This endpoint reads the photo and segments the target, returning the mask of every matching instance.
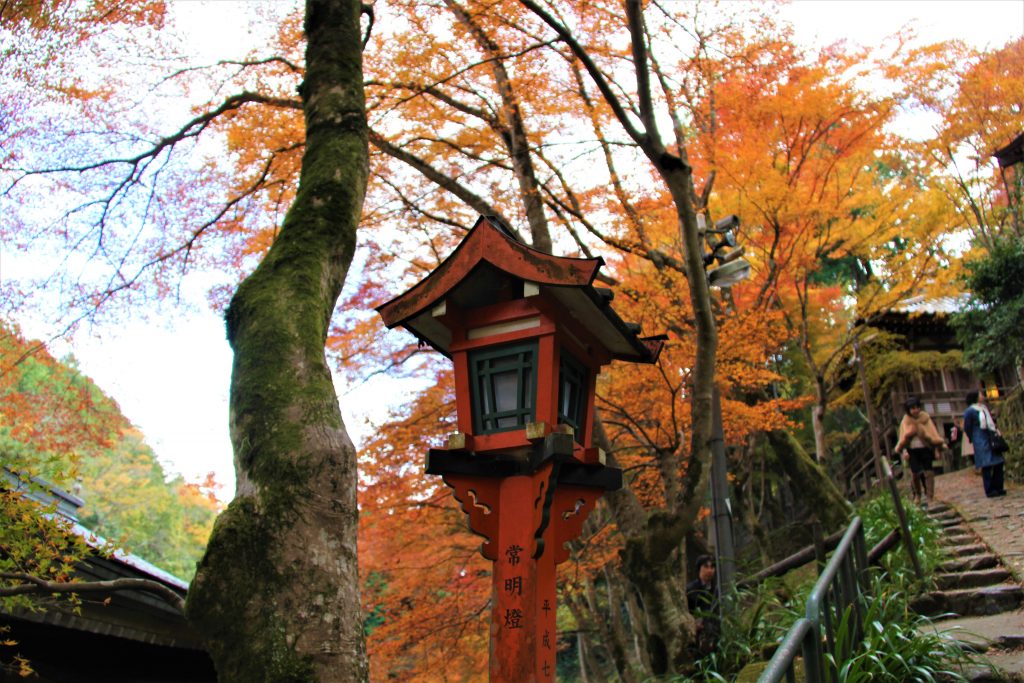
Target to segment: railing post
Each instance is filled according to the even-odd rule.
[[[896,483],[892,476],[892,472],[888,461],[883,461],[884,471],[900,525],[904,545],[908,552],[915,575],[919,581],[924,581],[924,574],[917,553],[916,544],[911,534],[908,521]]]
[[[860,641],[863,628],[863,614],[860,602],[866,580],[863,576],[867,566],[863,528],[860,518],[855,518],[847,529],[832,558],[825,567],[813,588],[806,604],[805,616],[797,621],[787,634],[779,648],[759,678],[757,683],[779,683],[784,675],[789,680],[793,680],[791,673],[797,639],[801,640],[806,683],[833,682],[837,680],[840,660],[852,656],[853,649]],[[851,635],[840,648],[836,640],[834,618],[841,618],[850,609]],[[825,652],[831,654],[831,663],[826,663]]]
[[[823,668],[824,660],[822,645],[820,624],[817,619],[808,618],[810,622],[810,628],[803,647],[805,680],[808,683],[819,683],[824,681],[824,672]]]
[[[823,528],[817,518],[813,518],[811,525],[813,545],[815,553],[818,574],[820,575],[827,563],[827,553],[825,545]]]

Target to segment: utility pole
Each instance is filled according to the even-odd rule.
[[[711,448],[712,466],[711,470],[712,510],[716,559],[716,574],[720,596],[726,596],[734,582],[736,557],[732,530],[731,507],[728,491],[727,466],[722,419],[720,394],[716,385],[713,390],[713,399],[712,403],[713,417]]]

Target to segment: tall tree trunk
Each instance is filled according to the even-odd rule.
[[[519,1],[548,25],[584,67],[626,133],[649,160],[670,193],[677,216],[683,248],[683,264],[694,323],[697,352],[691,374],[691,448],[684,481],[674,492],[674,500],[666,501],[666,510],[647,513],[626,493],[607,495],[606,499],[626,540],[621,555],[623,572],[635,588],[646,614],[646,648],[655,674],[680,672],[689,662],[689,647],[696,627],[688,612],[682,578],[685,561],[684,539],[693,526],[707,485],[712,433],[712,403],[717,336],[708,282],[704,269],[704,249],[695,210],[692,171],[683,147],[672,153],[666,148],[658,129],[650,80],[651,57],[645,37],[642,0],[625,0],[626,23],[631,37],[632,66],[636,80],[636,98],[627,105],[618,86],[614,89],[573,32],[535,0]]]
[[[328,325],[352,259],[369,167],[362,81],[360,21],[361,3],[357,0],[307,0],[305,27],[307,40],[305,80],[301,87],[307,135],[298,192],[275,242],[257,269],[239,287],[226,314],[228,337],[234,352],[229,419],[237,479],[236,497],[217,522],[188,597],[187,614],[208,645],[222,683],[268,681],[321,681],[360,682],[368,679],[356,557],[356,453],[343,425],[324,351]]]
[[[685,540],[692,527],[695,514],[689,517],[664,510],[646,511],[629,487],[606,494],[605,500],[619,530],[624,535],[624,545],[620,553],[622,575],[630,585],[640,603],[641,617],[632,623],[633,631],[639,634],[643,649],[641,659],[645,664],[647,676],[678,672],[689,663],[690,648],[695,632],[695,623],[687,608],[685,594]],[[595,442],[608,452],[612,452],[600,420],[595,420],[594,433]],[[629,660],[616,656],[616,665],[620,666]],[[609,454],[609,464],[615,465],[615,457]]]
[[[843,525],[852,511],[852,506],[846,499],[818,463],[811,458],[793,435],[787,432],[776,432],[767,433],[768,440],[794,491],[798,491],[807,507],[816,512],[821,522],[828,531],[833,531]]]
[[[669,528],[673,523],[665,515],[655,513],[648,518],[649,533],[643,536],[628,538],[621,553],[625,573],[638,593],[645,622],[643,628],[646,638],[646,652],[652,673],[657,676],[681,672],[686,669],[692,658],[689,646],[693,641],[696,624],[687,607],[685,588],[682,544],[673,540],[675,535]]]
[[[624,577],[618,569],[605,566],[604,574],[609,612],[608,626],[610,633],[607,643],[611,658],[623,683],[635,683],[645,677],[642,675],[644,664],[636,651],[637,629],[623,622],[623,610],[632,617],[627,587],[622,585]]]
[[[755,509],[754,472],[754,461],[762,460],[763,455],[759,458],[759,434],[748,437],[745,447],[744,464],[739,471],[735,471],[736,479],[732,488],[741,520],[754,542],[761,563],[765,565],[770,563],[770,556],[768,552],[769,537]]]
[[[564,604],[568,607],[577,625],[577,637],[578,659],[581,680],[596,683],[603,683],[607,680],[594,654],[594,650],[605,642],[607,633],[607,626],[603,622],[602,616],[588,597],[578,594],[564,599]],[[589,591],[591,587],[587,586],[585,590]]]

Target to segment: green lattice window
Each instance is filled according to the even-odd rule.
[[[559,377],[558,422],[572,426],[575,432],[577,441],[582,442],[583,423],[585,419],[588,376],[587,369],[563,350],[560,354]]]
[[[534,419],[535,409],[537,346],[536,342],[472,351],[469,356],[474,427],[477,433],[483,434],[505,431],[523,427]]]

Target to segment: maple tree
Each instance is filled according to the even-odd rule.
[[[417,81],[400,72],[388,80],[370,78],[372,98],[386,112],[399,111],[403,116],[403,137],[377,147],[388,150],[389,155],[421,171],[420,189],[409,193],[376,165],[377,175],[400,196],[391,206],[419,231],[426,232],[431,221],[455,224],[464,213],[450,206],[450,200],[442,195],[428,197],[431,182],[475,203],[480,197],[470,189],[471,183],[494,184],[493,176],[504,172],[518,179],[505,187],[530,187],[529,178],[523,179],[522,164],[512,163],[515,151],[509,126],[489,112],[541,111],[540,121],[544,122],[543,112],[550,111],[552,97],[537,97],[538,69],[514,69],[525,84],[490,73],[494,64],[506,60],[510,62],[539,53],[538,42],[531,33],[515,34],[516,23],[506,18],[499,20],[493,6],[473,9],[473,14],[450,2],[455,43],[463,36],[479,47],[479,51],[452,50],[434,71],[424,71],[436,63],[427,58],[424,46],[414,40],[389,41],[393,53],[401,56],[396,62],[409,65],[408,72],[417,74]],[[631,297],[652,302],[648,312],[635,317],[643,320],[649,329],[662,325],[690,336],[687,327],[690,311],[675,293],[665,297],[665,290],[688,291],[681,277],[682,261],[653,246],[678,243],[671,215],[665,216],[665,209],[671,202],[648,201],[641,209],[651,216],[648,221],[635,221],[638,214],[635,198],[623,200],[627,190],[616,176],[613,156],[606,156],[618,206],[613,207],[632,220],[636,232],[601,233],[593,223],[588,223],[584,203],[591,209],[604,200],[603,208],[612,207],[607,194],[573,192],[565,176],[552,174],[556,181],[540,188],[549,196],[548,210],[556,217],[558,229],[567,231],[585,254],[588,248],[575,229],[581,228],[630,254],[638,254],[649,262],[646,277],[638,277]],[[640,445],[606,444],[612,454],[632,449],[663,463],[664,481],[654,476],[653,487],[668,486],[673,496],[700,479],[681,477],[687,444],[679,440],[679,412],[673,429],[669,419],[662,424],[663,432],[673,436],[664,445],[648,440]],[[661,379],[652,383],[646,376],[632,391],[623,391],[626,421],[644,416],[647,422],[657,424],[651,405],[665,405],[672,411],[684,406],[694,356],[681,354],[685,362],[672,364],[673,370],[660,369],[666,376],[685,368],[685,378],[673,384],[665,395],[655,399],[650,386],[660,386]],[[489,213],[519,216],[533,228],[539,222],[527,220],[526,200],[518,193],[491,196],[498,204],[485,208]],[[618,506],[623,527],[641,537],[647,515],[640,500]],[[763,425],[784,426],[780,405],[752,410],[743,402],[734,411],[736,415],[761,417]],[[588,112],[591,126],[609,125],[606,110],[602,119],[594,100],[581,95],[576,111]],[[439,236],[431,237],[431,249],[436,259],[459,233],[441,230]],[[792,468],[797,480],[814,482],[823,476],[805,462],[803,467]],[[498,45],[481,27],[495,25],[510,29],[499,35],[508,42]],[[458,135],[445,135],[437,122],[440,116],[459,124]],[[424,24],[435,25],[445,17],[443,8],[436,8],[423,19]],[[677,557],[664,566],[666,574],[676,577],[683,575],[675,563],[686,563]],[[361,289],[359,295],[372,302],[372,294],[380,291],[379,283]],[[394,264],[394,245],[387,245],[382,269]],[[411,258],[411,271],[421,273],[430,266],[421,259]],[[654,628],[653,639],[661,638],[661,633],[679,633],[679,627]],[[474,167],[474,171],[448,175],[443,172],[454,164],[456,168]],[[569,93],[578,94],[581,72],[572,70],[574,89]],[[679,515],[693,524],[698,505]],[[840,499],[834,488],[822,500],[834,504]],[[543,157],[544,142],[532,143],[538,157]],[[529,117],[517,126],[528,131],[535,118]],[[650,310],[672,310],[670,315],[652,316]],[[821,508],[843,511],[843,504],[825,505]],[[572,118],[572,106],[561,111],[562,118]],[[662,278],[663,290],[646,285]],[[624,492],[625,500],[632,500],[636,491]],[[444,70],[451,70],[456,76],[447,77]],[[637,563],[637,567],[647,568],[650,563]],[[557,197],[553,188],[566,195]],[[378,95],[378,88],[390,88]],[[752,429],[759,423],[750,421]],[[671,541],[663,546],[673,548]]]
[[[638,373],[613,370],[599,388],[605,450],[626,469],[632,483],[595,516],[583,555],[563,579],[563,598],[579,623],[607,599],[607,624],[580,630],[581,653],[603,652],[627,681],[687,667],[692,621],[676,599],[702,514],[714,373],[724,398],[725,430],[742,487],[754,486],[753,455],[767,449],[796,487],[821,496],[819,508],[841,516],[844,507],[789,430],[805,396],[774,397],[769,387],[796,381],[771,370],[778,355],[795,347],[813,384],[817,457],[827,453],[823,424],[831,391],[852,342],[846,324],[885,309],[926,283],[946,287],[952,276],[933,236],[949,224],[940,192],[921,192],[904,143],[884,132],[898,101],[859,93],[850,82],[864,55],[833,48],[816,55],[802,54],[765,8],[708,28],[701,9],[627,2],[627,10],[591,3],[377,3],[377,30],[365,56],[371,179],[361,226],[360,277],[335,301],[355,246],[344,237],[325,296],[317,302],[305,346],[321,400],[328,395],[320,335],[347,380],[364,381],[380,372],[438,379],[365,446],[360,484],[360,545],[373,675],[428,679],[455,650],[465,677],[482,670],[482,610],[487,586],[449,496],[422,479],[417,466],[427,439],[444,434],[447,396],[443,365],[402,335],[385,335],[367,310],[439,263],[479,214],[498,216],[536,249],[606,255],[625,317],[675,337],[661,364]],[[178,85],[200,74],[229,94],[200,101],[182,126],[167,132],[140,121],[135,143],[104,159],[83,161],[80,147],[26,173],[15,164],[10,197],[24,200],[43,178],[59,178],[59,188],[91,186],[80,207],[110,208],[110,215],[70,211],[53,225],[114,253],[108,279],[70,290],[83,311],[169,292],[182,272],[211,265],[239,279],[256,269],[256,283],[293,261],[280,256],[302,204],[300,169],[316,151],[306,135],[310,103],[294,94],[313,67],[303,56],[303,11],[282,20],[276,40],[247,59],[176,71],[163,82]],[[235,614],[247,614],[237,591],[209,587],[234,575],[224,559],[231,531],[289,525],[288,496],[305,485],[273,482],[275,461],[294,473],[305,446],[265,458],[266,431],[246,435],[249,395],[261,406],[265,390],[248,384],[245,339],[237,341],[234,434],[241,489],[210,555],[212,570],[197,583],[195,606],[230,593]],[[755,279],[722,296],[708,292],[697,216],[738,214]],[[72,108],[103,124],[106,136],[125,125],[107,99],[80,90],[69,94]],[[223,654],[244,626],[259,631],[263,622],[232,624],[226,614],[196,613]],[[227,158],[202,157],[192,144],[210,136],[227,141]],[[150,226],[135,240],[131,210],[151,201]],[[351,447],[341,437],[342,481],[354,476]],[[271,574],[274,563],[250,548],[247,561]],[[247,283],[228,311],[248,316]],[[213,290],[215,305],[227,306],[234,284]],[[286,659],[302,670],[305,641]],[[357,629],[349,592],[346,632]],[[242,521],[252,509],[263,515],[251,526]],[[263,386],[280,386],[270,375],[257,375]],[[350,557],[345,580],[356,585]],[[275,577],[255,590],[266,596]],[[13,227],[31,223],[20,211]],[[292,329],[275,322],[260,331]],[[188,150],[193,162],[175,167]],[[650,610],[641,618],[638,594]]]
[[[306,113],[302,179],[279,232],[242,267],[265,263],[245,280],[234,297],[227,317],[236,359],[232,390],[233,429],[239,467],[236,503],[222,515],[190,593],[188,616],[206,636],[223,681],[304,677],[325,680],[363,680],[366,676],[355,557],[355,452],[346,435],[322,352],[326,328],[352,256],[365,179],[365,129],[362,111],[360,2],[309,2],[306,13],[306,59],[302,92]],[[101,314],[113,303],[128,303],[166,294],[182,272],[202,260],[205,234],[223,218],[227,224],[247,197],[203,199],[205,181],[218,177],[219,167],[212,160],[196,175],[198,154],[186,163],[174,163],[208,131],[211,122],[262,98],[243,92],[202,106],[173,133],[157,135],[146,103],[151,92],[125,87],[123,93],[141,93],[135,103],[113,96],[126,67],[159,63],[157,86],[180,87],[194,73],[179,62],[160,40],[147,44],[144,30],[137,41],[92,41],[86,46],[108,57],[90,71],[69,69],[68,87],[39,96],[67,116],[43,116],[45,107],[28,110],[4,136],[18,148],[4,159],[5,194],[20,245],[49,238],[67,245],[74,260],[81,256],[103,266],[67,279],[64,302],[68,329],[84,317]],[[67,143],[49,148],[46,162],[26,150],[49,136]],[[55,211],[38,194],[48,184],[69,209]],[[113,60],[105,47],[139,49],[134,60]],[[64,26],[44,21],[44,28],[59,36]],[[8,303],[26,301],[12,290]],[[190,191],[194,204],[177,201]],[[301,603],[307,612],[287,606]],[[263,388],[274,384],[273,397]]]
[[[1020,214],[1019,192],[1020,174],[1010,175],[1012,182],[1008,183],[1006,174],[997,169],[993,154],[1010,143],[1024,131],[1021,122],[1024,97],[1024,39],[1018,38],[997,49],[986,51],[974,50],[958,40],[918,48],[912,55],[911,68],[892,74],[893,78],[903,83],[909,97],[921,109],[937,118],[932,134],[916,145],[923,166],[920,171],[923,181],[943,194],[956,214],[956,227],[966,231],[977,246],[991,250],[1001,236],[1014,239],[1024,238]],[[1018,200],[1015,204],[1008,201],[1015,192]]]
[[[726,49],[705,39],[686,76],[690,91],[669,89],[696,130],[689,158],[702,175],[718,174],[711,202],[743,216],[742,238],[755,265],[756,280],[737,294],[739,306],[776,311],[798,341],[796,347],[811,375],[816,404],[813,416],[818,460],[829,454],[823,418],[857,333],[848,327],[855,318],[868,320],[920,291],[948,292],[956,270],[938,238],[950,224],[938,192],[921,192],[907,146],[884,131],[899,102],[894,98],[868,96],[851,85],[865,56],[832,48],[814,57],[800,53],[783,36],[757,44],[743,43],[741,31],[724,36]],[[415,118],[418,106],[428,113],[419,129],[412,124],[401,150],[430,180],[460,157],[479,161],[472,172],[434,180],[441,188],[515,166],[499,164],[511,151],[487,140],[488,126],[478,126],[463,138],[439,134],[438,119],[454,121],[489,110],[456,98],[468,94],[490,104],[486,79],[469,84],[461,80],[477,66],[499,58],[511,61],[541,51],[537,31],[517,35],[514,9],[499,23],[492,6],[476,10],[502,28],[504,51],[468,55],[450,79],[434,73],[415,82],[394,78],[394,110],[411,101],[408,118]],[[680,261],[658,247],[674,241],[650,227],[666,204],[651,200],[641,208],[649,222],[639,224],[636,232],[610,231],[602,233],[573,211],[589,200],[588,208],[597,206],[597,193],[571,193],[564,176],[552,174],[554,181],[545,186],[550,211],[585,253],[588,247],[574,230],[580,227],[626,253],[645,255],[667,280],[665,268],[678,270]],[[842,512],[841,498],[791,437],[771,440],[790,477],[823,492],[821,509]],[[424,200],[430,191],[425,180],[417,192],[401,195],[392,207],[416,226],[454,214]],[[538,69],[523,68],[520,78],[530,86],[512,91],[524,112],[535,104],[542,115],[553,101],[564,102],[572,91],[556,80],[559,97],[536,98]],[[407,57],[419,47],[415,41],[395,41],[396,49],[420,75],[438,63]],[[636,205],[620,201],[617,224],[636,223]],[[636,415],[648,415],[656,402],[633,394],[619,403],[643,405]],[[612,164],[605,199],[626,189]],[[602,104],[581,96],[575,111],[598,111]],[[678,330],[681,321],[662,318],[652,325]],[[591,124],[608,125],[608,110],[595,112]],[[546,137],[535,132],[533,145],[543,157]],[[649,448],[670,463],[674,449]],[[661,484],[653,466],[646,471],[655,488]],[[680,299],[670,296],[668,310],[679,310]],[[743,415],[743,403],[728,408]],[[668,70],[655,68],[664,83]],[[679,280],[674,281],[675,291],[686,291]],[[665,298],[651,297],[664,310]],[[526,215],[513,203],[512,215]],[[638,316],[652,329],[651,317]],[[643,387],[659,386],[661,377]]]
[[[73,532],[68,521],[57,515],[44,515],[40,505],[25,494],[33,475],[43,475],[56,484],[68,486],[74,482],[82,456],[97,455],[113,443],[118,428],[117,415],[110,401],[70,369],[62,366],[47,353],[32,353],[32,345],[15,329],[5,325],[0,330],[0,354],[5,370],[0,376],[0,446],[3,454],[3,469],[0,473],[0,562],[0,598],[8,605],[30,607],[30,596],[42,592],[38,582],[67,583],[71,580],[74,565],[92,553],[86,539]]]
[[[73,359],[56,360],[41,343],[25,339],[14,326],[0,325],[0,440],[0,602],[5,610],[76,609],[87,596],[127,590],[148,592],[182,610],[183,598],[160,582],[138,579],[83,581],[78,573],[82,563],[119,551],[135,553],[171,572],[188,579],[194,570],[219,507],[211,489],[217,482],[186,483],[180,477],[166,482],[163,468],[115,403],[76,368]],[[83,497],[86,505],[78,511],[78,526],[54,502],[54,484]],[[31,672],[32,662],[19,656],[17,628],[8,630],[0,663],[12,658],[22,672]]]
[[[222,680],[291,680],[358,681],[368,678],[356,561],[356,453],[344,425],[323,350],[330,321],[352,260],[367,175],[367,144],[362,81],[362,4],[356,1],[310,0],[305,7],[305,71],[300,89],[305,119],[305,141],[298,187],[280,229],[259,266],[237,287],[226,314],[229,341],[234,352],[231,394],[231,430],[238,480],[235,498],[218,520],[188,596],[188,617],[203,635]]]
[[[914,295],[949,291],[954,281],[948,270],[952,260],[939,238],[949,227],[939,194],[920,189],[908,147],[886,131],[900,104],[896,98],[869,94],[850,85],[862,69],[872,69],[867,54],[829,48],[812,57],[786,45],[768,44],[746,61],[727,65],[706,61],[701,68],[718,107],[710,130],[695,141],[694,164],[717,171],[716,198],[727,208],[747,218],[741,234],[749,257],[758,267],[759,287],[756,305],[777,307],[783,314],[811,377],[815,400],[811,413],[817,460],[828,457],[824,420],[836,375],[851,354],[851,345],[858,332],[853,320],[868,321]]]
[[[419,465],[428,445],[440,445],[455,420],[451,369],[439,372],[437,379],[412,405],[394,409],[388,419],[363,446],[360,465],[360,563],[364,580],[364,609],[368,615],[367,631],[373,681],[397,677],[411,681],[434,681],[442,674],[452,680],[479,680],[486,677],[489,634],[487,620],[491,583],[489,564],[479,554],[481,539],[469,533],[449,489],[433,478],[424,476]]]
[[[680,354],[677,361],[666,360],[659,369],[661,377],[630,373],[638,380],[632,385],[615,384],[616,401],[601,402],[602,415],[616,409],[614,437],[604,444],[613,455],[633,450],[638,458],[661,463],[657,466],[644,466],[645,476],[634,480],[630,490],[609,499],[621,532],[634,541],[631,551],[636,559],[625,567],[635,572],[634,585],[649,588],[648,605],[665,604],[665,611],[685,615],[685,607],[678,609],[662,598],[671,592],[658,583],[677,581],[684,575],[685,558],[678,555],[679,539],[692,528],[700,506],[692,492],[700,487],[700,467],[684,467],[690,460],[690,446],[680,437],[690,431],[681,429],[687,404],[691,401],[696,354],[692,345],[693,307],[677,294],[688,290],[683,259],[665,251],[678,249],[678,215],[672,216],[672,202],[664,194],[658,199],[639,200],[637,196],[628,196],[634,189],[624,185],[615,170],[615,157],[609,153],[612,143],[600,127],[615,127],[610,118],[609,108],[587,93],[580,70],[569,68],[571,89],[560,91],[562,101],[550,96],[537,98],[537,69],[515,69],[524,85],[495,78],[492,82],[503,84],[496,94],[485,73],[492,62],[537,54],[535,32],[523,31],[519,42],[505,43],[498,50],[493,40],[477,39],[482,53],[458,53],[466,67],[456,69],[456,83],[439,73],[411,82],[400,75],[391,81],[393,100],[386,100],[396,107],[409,100],[418,103],[408,111],[401,109],[406,119],[418,120],[419,106],[431,115],[422,119],[421,128],[409,124],[408,142],[401,146],[406,161],[415,153],[414,166],[431,170],[423,175],[429,180],[456,158],[495,160],[512,157],[515,151],[505,141],[511,136],[489,135],[492,130],[502,131],[501,125],[485,116],[512,96],[524,112],[535,107],[542,113],[538,120],[543,122],[554,101],[563,102],[569,93],[578,98],[561,112],[562,118],[571,119],[574,113],[584,113],[604,146],[604,158],[615,193],[575,192],[564,175],[551,174],[556,180],[543,188],[549,198],[549,209],[585,253],[587,246],[575,231],[577,227],[601,237],[604,242],[647,261],[646,271],[637,266],[642,275],[625,285],[632,299],[648,302],[649,307],[636,306],[633,310],[645,312],[630,316],[643,321],[647,329],[669,329],[681,331],[688,351]],[[682,623],[666,621],[651,628],[648,645],[655,651],[663,645],[657,641],[663,638],[674,641],[675,663],[653,662],[654,672],[682,666],[686,642],[685,617]],[[469,116],[487,123],[467,130],[464,137],[438,136],[436,122],[440,113],[461,124]],[[588,210],[614,209],[621,218],[616,219],[627,228],[603,233],[587,219]],[[458,178],[447,178],[438,185],[465,183],[501,169],[515,173],[516,165],[481,162],[472,175],[460,174]],[[751,410],[745,403],[742,409],[735,410],[735,414],[750,418],[756,414],[762,419],[761,426],[782,426],[781,406]],[[410,220],[423,222],[439,215],[451,218],[451,214],[433,204],[428,210],[424,201],[413,204],[405,200]],[[395,41],[403,63],[412,64],[409,71],[422,68],[424,61],[413,54],[420,46],[413,41]],[[509,19],[500,24],[492,7],[474,7],[478,23],[490,22],[511,29],[500,35],[506,40],[517,24]],[[644,479],[655,489],[665,487],[660,493],[662,504],[647,508],[636,495],[645,488]],[[651,432],[661,438],[651,439],[649,435],[639,443],[624,438],[645,431],[634,428],[640,420],[652,426]],[[667,535],[647,533],[659,518],[677,526]],[[523,202],[510,204],[512,215],[524,216]],[[467,76],[476,66],[485,76],[471,82]],[[455,11],[460,24],[467,23],[465,11]],[[833,489],[826,501],[835,503],[839,496]],[[655,609],[645,621],[649,624],[658,620]],[[532,145],[536,150],[544,150],[544,144],[540,140]],[[651,390],[667,384],[664,395]],[[694,436],[692,444],[707,444],[698,436]],[[842,504],[822,507],[842,511]],[[673,413],[668,419],[658,420],[666,412]],[[473,106],[479,102],[488,103],[491,107]],[[750,421],[750,429],[756,429],[758,422]],[[504,200],[497,211],[510,205]],[[815,478],[813,465],[807,471]],[[703,282],[703,266],[698,271]],[[536,120],[529,116],[527,126]],[[439,21],[433,15],[427,21]],[[562,64],[574,62],[562,58]],[[695,251],[703,256],[699,245]],[[556,82],[555,88],[566,86]],[[447,61],[440,68],[450,67]],[[667,89],[669,96],[676,91]]]

